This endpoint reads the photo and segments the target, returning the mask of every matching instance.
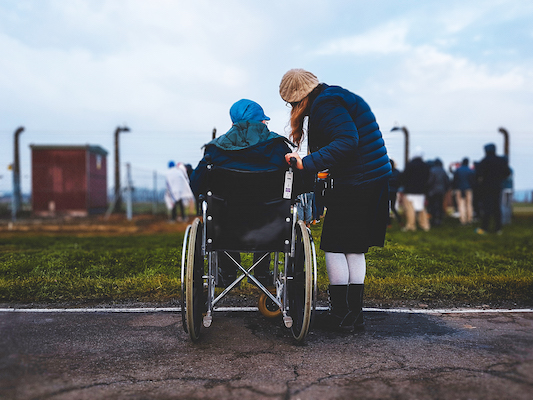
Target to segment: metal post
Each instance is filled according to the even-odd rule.
[[[512,174],[504,182],[504,187],[502,191],[502,200],[501,204],[502,218],[502,224],[506,225],[511,223],[512,215],[512,198],[513,194],[512,183]],[[506,158],[508,163],[510,162],[509,137],[508,131],[504,128],[500,126],[499,132],[503,134],[504,138],[504,154]]]
[[[217,132],[216,128],[217,127],[213,128],[212,135],[212,139],[215,139],[216,137],[216,132]]]
[[[404,144],[404,161],[405,159],[404,169],[407,164],[409,160],[409,133],[408,129],[404,126],[400,128],[396,126],[391,129],[391,133],[393,131],[402,130],[404,134],[405,139]]]
[[[120,177],[120,163],[119,140],[119,132],[128,132],[131,130],[125,126],[123,127],[117,127],[114,134],[115,146],[115,180],[114,197],[115,195],[114,204],[114,211],[116,212],[120,211],[122,199],[121,200]]]
[[[20,170],[19,147],[19,138],[20,134],[24,131],[24,127],[20,126],[15,132],[14,135],[14,152],[13,175],[13,183],[12,206],[12,220],[15,221],[18,213],[21,207],[21,198],[20,175]]]
[[[504,138],[504,153],[509,163],[510,159],[509,139],[509,134],[507,130],[505,128],[501,127],[499,128],[499,132],[503,134]]]
[[[401,128],[403,132],[405,137],[405,143],[404,145],[405,149],[405,154],[404,156],[405,160],[405,164],[406,166],[409,160],[409,132],[405,126]]]
[[[153,215],[156,215],[157,211],[157,171],[154,171],[153,174],[153,192],[152,211]]]
[[[132,192],[133,190],[132,186],[131,173],[131,167],[130,162],[126,164],[127,173],[126,177],[127,181],[126,192],[126,200],[127,214],[127,218],[128,220],[132,220]]]

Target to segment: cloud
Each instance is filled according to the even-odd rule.
[[[26,11],[25,18],[28,24],[35,22],[33,34],[10,36],[6,33],[0,35],[0,45],[2,49],[0,88],[12,104],[3,104],[15,112],[21,113],[22,105],[35,104],[53,114],[69,113],[89,124],[88,115],[125,115],[144,116],[149,119],[148,124],[162,127],[179,126],[183,129],[198,129],[198,121],[205,121],[206,104],[225,103],[232,92],[246,86],[250,80],[246,62],[241,62],[253,48],[252,43],[263,32],[257,17],[242,8],[237,12],[243,18],[239,24],[233,24],[232,11],[220,5],[201,2],[191,5],[167,1],[158,2],[147,6],[144,1],[113,2],[94,2],[74,1],[65,5],[53,2],[46,10],[35,8]],[[32,12],[56,16],[54,21],[40,22]],[[254,32],[256,36],[241,33],[241,29]]]
[[[421,46],[414,49],[404,60],[402,68],[404,73],[411,82],[419,82],[412,88],[421,94],[430,90],[436,93],[455,93],[463,91],[508,91],[522,88],[527,80],[526,72],[517,67],[502,72],[492,71],[489,66],[477,63],[464,57],[458,57],[441,51],[431,46]]]
[[[388,54],[408,51],[410,47],[405,40],[408,29],[406,25],[402,23],[390,23],[388,24],[366,32],[352,36],[339,38],[328,42],[318,48],[314,53],[318,56],[343,55],[349,54],[356,55],[362,55],[374,53],[379,54]]]

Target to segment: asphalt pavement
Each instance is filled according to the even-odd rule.
[[[0,312],[0,399],[362,399],[531,399],[533,395],[533,312],[473,313],[441,313],[387,312],[374,310],[366,312],[366,331],[355,334],[340,334],[312,329],[304,345],[295,345],[290,334],[279,319],[267,319],[257,312],[216,312],[211,328],[203,330],[201,342],[192,343],[182,328],[180,313],[164,311],[138,312]]]

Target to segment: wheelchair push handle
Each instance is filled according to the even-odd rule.
[[[297,163],[297,159],[295,157],[291,157],[289,161],[290,161],[290,165],[292,168],[296,168]]]

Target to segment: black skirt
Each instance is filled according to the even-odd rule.
[[[338,253],[366,253],[371,246],[383,247],[389,215],[388,179],[382,179],[362,187],[347,185],[343,186],[337,185],[328,193],[325,200],[327,209],[322,231],[320,248],[324,251]]]

